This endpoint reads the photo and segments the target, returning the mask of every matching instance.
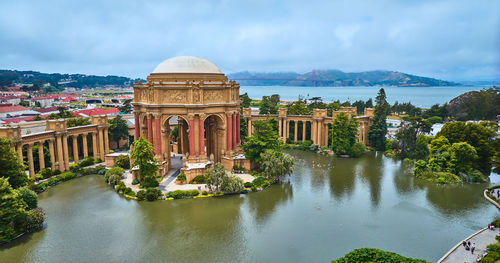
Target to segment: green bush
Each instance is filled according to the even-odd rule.
[[[123,181],[120,181],[116,184],[115,189],[118,193],[124,193],[124,191],[125,191],[127,187],[125,185]]]
[[[133,196],[136,196],[135,192],[131,189],[133,188],[127,187],[126,186],[126,190],[125,188],[123,192],[125,195]]]
[[[51,186],[56,185],[59,181],[60,179],[57,177],[53,177],[48,180],[48,185]]]
[[[244,185],[245,188],[250,188],[254,185],[250,182],[245,182]]]
[[[479,261],[481,263],[493,263],[498,262],[499,259],[500,261],[500,243],[496,242],[498,243],[492,244],[487,246],[488,254]]]
[[[40,175],[44,178],[42,179],[46,179],[54,175],[54,172],[49,168],[45,168],[40,171]],[[59,171],[60,174],[60,171],[58,170],[55,171]]]
[[[443,121],[442,117],[438,116],[431,116],[433,117],[429,117],[427,120],[433,124],[439,123],[443,123]]]
[[[58,169],[56,169],[53,173],[53,175],[57,175],[61,174],[61,171]]]
[[[146,191],[144,190],[139,190],[136,194],[137,200],[142,201],[146,198],[145,197]]]
[[[95,162],[93,158],[89,156],[85,157],[82,161],[80,161],[78,165],[80,166],[78,167],[86,167],[94,164]]]
[[[197,176],[191,180],[190,184],[203,184],[207,182],[207,178],[203,175],[199,175]]]
[[[248,192],[249,191],[245,189],[241,191],[241,194],[247,194]]]
[[[98,175],[105,175],[108,169],[104,168],[103,168],[98,171]]]
[[[116,158],[115,165],[116,166],[120,167],[124,169],[130,169],[130,159],[128,155],[121,155]]]
[[[23,223],[23,228],[28,232],[32,232],[41,228],[42,228],[44,220],[45,220],[45,214],[41,208],[36,208],[29,211],[24,222]]]
[[[40,193],[46,190],[48,186],[48,182],[42,182],[42,183],[30,185],[31,190],[35,191],[36,193]]]
[[[183,173],[182,173],[178,175],[176,179],[176,181],[178,181],[182,182],[186,180],[186,175]]]
[[[104,174],[106,171],[105,166],[103,165],[98,165],[98,166],[86,168],[83,168],[81,172],[82,174],[82,175],[99,174],[100,171],[104,169]]]
[[[136,185],[139,184],[139,181],[137,178],[133,179],[132,184],[132,185]]]
[[[148,201],[154,201],[158,199],[162,194],[162,193],[159,189],[153,188],[147,188],[145,194],[145,199]]]
[[[108,178],[108,183],[113,186],[116,185],[121,182],[122,176],[123,175],[113,174]]]
[[[169,192],[166,197],[171,197],[175,199],[180,199],[186,197],[195,196],[199,195],[199,191],[197,190],[190,190],[186,191],[180,190],[175,190],[177,191]]]
[[[500,226],[500,217],[496,219],[491,223],[491,224],[495,226],[497,228],[499,228]]]
[[[29,209],[33,209],[37,207],[38,205],[38,197],[36,193],[26,187],[21,187],[17,189],[21,195],[22,198],[28,206]]]
[[[59,180],[60,181],[66,181],[72,179],[76,177],[76,174],[72,172],[64,172],[57,176],[57,177]]]
[[[378,249],[366,248],[359,248],[361,249],[356,249],[350,252],[343,257],[339,259],[331,261],[334,263],[348,263],[355,262],[360,263],[367,262],[365,263],[373,262],[396,263],[404,262],[407,263],[427,263],[427,261],[423,260],[404,257],[395,253],[383,251]]]
[[[201,194],[205,196],[208,195],[208,192],[204,190],[204,192],[203,190]]]
[[[98,164],[103,162],[102,159],[99,158],[95,160],[95,164]]]
[[[361,156],[366,150],[366,148],[364,144],[362,143],[355,143],[351,148],[349,152],[349,155],[352,157],[357,158]]]
[[[105,178],[106,182],[111,183],[109,184],[115,185],[121,180],[124,172],[125,172],[123,168],[115,166],[105,172]],[[112,177],[112,181],[111,179]]]
[[[260,187],[265,183],[266,179],[265,177],[260,176],[256,178],[252,181],[253,186],[257,187],[258,188]]]
[[[38,181],[44,179],[43,177],[40,173],[36,173],[38,174],[35,174],[35,180]]]

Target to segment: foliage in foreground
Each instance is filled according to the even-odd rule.
[[[207,187],[213,192],[236,193],[241,192],[244,188],[244,184],[242,179],[238,177],[230,175],[225,171],[224,166],[220,163],[216,163],[216,164],[207,169],[205,174],[207,183]]]
[[[429,261],[419,259],[415,259],[402,256],[398,254],[377,249],[371,248],[359,248],[361,249],[356,249],[350,252],[343,257],[339,259],[331,261],[333,263],[337,263],[368,262],[398,263],[402,262],[409,263],[426,263]]]
[[[153,148],[150,142],[142,137],[133,143],[133,147],[131,151],[131,157],[133,160],[133,166],[139,166],[140,182],[141,186],[147,188],[151,187],[155,187],[159,185],[158,181],[156,179],[156,174],[158,167],[154,158]]]

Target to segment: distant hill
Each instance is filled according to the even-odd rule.
[[[389,86],[412,87],[441,86],[452,86],[461,85],[458,83],[450,82],[432,78],[417,76],[399,72],[391,71],[384,71],[380,70],[355,73],[348,73],[338,70],[315,70],[316,86]],[[229,79],[234,79],[243,86],[262,86],[271,85],[294,86],[312,86],[312,72],[301,74],[293,72],[278,72],[268,73],[250,72],[246,71],[234,73],[228,75]]]
[[[124,87],[127,86],[131,86],[133,82],[137,82],[140,79],[132,79],[127,77],[113,76],[100,76],[80,74],[41,73],[36,71],[0,70],[0,87],[15,85],[16,83],[42,85],[49,82],[51,86],[58,87],[68,87],[83,88],[87,87],[91,88],[96,87],[101,87],[107,85],[120,86]]]

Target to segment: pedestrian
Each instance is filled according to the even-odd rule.
[[[466,243],[465,239],[462,243],[462,244],[465,248],[466,245]]]
[[[469,241],[468,240],[467,244],[470,248],[471,245],[471,242]]]
[[[471,252],[473,255],[475,248],[475,243],[473,243],[471,247]]]

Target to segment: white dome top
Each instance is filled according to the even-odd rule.
[[[178,56],[166,60],[161,63],[154,69],[153,73],[208,73],[223,74],[220,70],[216,65],[209,61],[205,59],[197,57],[191,56]]]

